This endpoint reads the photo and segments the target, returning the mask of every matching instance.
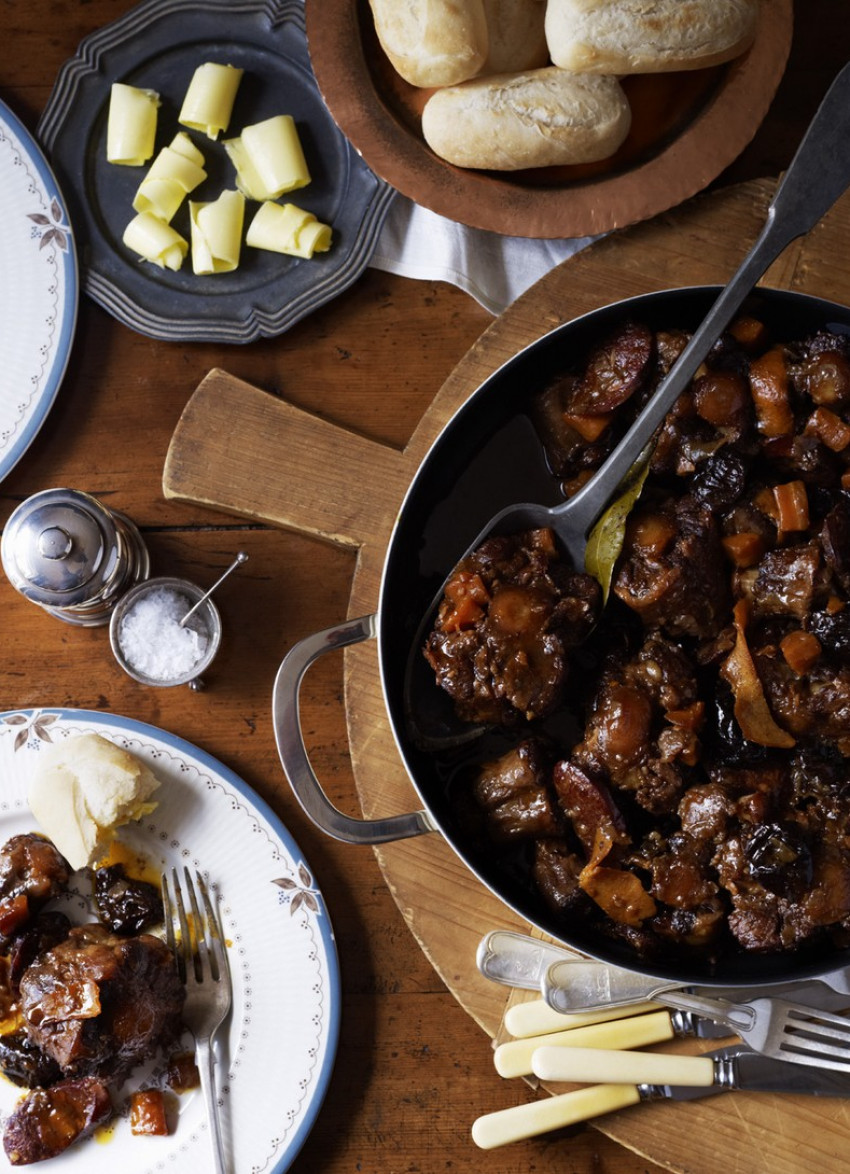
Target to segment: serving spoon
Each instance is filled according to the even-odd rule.
[[[624,497],[647,462],[655,433],[714,345],[765,271],[789,244],[812,229],[850,185],[850,63],[837,75],[815,114],[768,208],[765,223],[756,241],[637,418],[595,474],[569,499],[552,507],[533,502],[508,505],[490,519],[455,565],[461,562],[491,536],[550,527],[575,568],[585,569],[590,532],[612,502]],[[434,750],[456,746],[479,736],[486,727],[461,723],[421,702],[424,688],[437,689],[432,674],[421,672],[415,661],[423,662],[421,648],[432,626],[450,574],[432,601],[418,629],[408,661],[404,692],[409,734],[420,747]],[[422,719],[427,715],[434,727],[427,730]]]

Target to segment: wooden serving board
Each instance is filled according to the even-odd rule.
[[[653,221],[613,234],[562,264],[525,293],[485,331],[440,389],[404,451],[397,451],[334,426],[219,370],[211,371],[189,401],[172,438],[163,474],[164,495],[319,536],[359,551],[348,614],[359,615],[375,611],[384,556],[392,524],[408,484],[436,435],[469,394],[508,358],[552,328],[600,305],[656,289],[727,281],[760,230],[774,183],[765,179],[699,198]],[[676,1106],[650,1105],[600,1119],[594,1126],[620,1143],[679,1174],[750,1174],[754,1171],[796,1174],[804,1167],[830,1174],[845,1170],[850,1128],[850,1111],[841,1100],[735,1094]],[[460,1003],[491,1036],[498,1034],[508,997],[506,991],[478,977],[475,950],[484,932],[500,927],[527,931],[529,927],[478,882],[438,834],[380,847],[377,853],[385,880],[418,943]],[[374,641],[346,652],[346,707],[354,775],[363,814],[371,819],[421,807],[399,758],[385,712]],[[807,237],[791,246],[767,274],[764,283],[850,303],[850,194]]]

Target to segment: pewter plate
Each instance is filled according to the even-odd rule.
[[[54,402],[66,370],[76,325],[79,286],[76,254],[65,199],[42,152],[17,116],[0,100],[0,333],[0,480],[6,476],[29,448]]]
[[[124,717],[81,710],[43,709],[0,713],[0,844],[16,833],[39,830],[26,802],[28,780],[45,746],[88,732],[98,733],[142,758],[161,779],[157,809],[140,823],[122,829],[120,839],[157,868],[187,867],[200,870],[217,893],[233,980],[233,1013],[217,1038],[219,1103],[230,1170],[285,1174],[312,1128],[330,1080],[339,1032],[340,980],[333,933],[325,903],[301,851],[281,822],[239,777],[203,751],[160,729]],[[114,1097],[121,1111],[108,1133],[108,1145],[89,1138],[75,1143],[59,1160],[67,1174],[150,1174],[164,1170],[209,1170],[211,1154],[202,1095],[197,1089],[178,1097],[178,1119],[169,1137],[133,1137],[126,1112],[126,1097]],[[61,904],[74,922],[92,920],[89,882],[81,871]],[[126,1089],[164,1082],[161,1059],[132,1074]],[[4,1122],[22,1092],[4,1079],[0,1083],[0,1117]],[[13,1169],[0,1148],[0,1170]]]
[[[64,64],[39,125],[39,135],[66,190],[78,232],[84,290],[118,320],[145,335],[164,340],[243,343],[280,334],[349,287],[368,265],[394,191],[371,171],[336,126],[317,89],[307,49],[303,4],[297,0],[145,0],[123,17],[83,40],[75,56]],[[124,229],[133,216],[132,199],[147,167],[116,166],[106,162],[106,128],[111,84],[116,81],[154,90],[161,95],[155,151],[168,144],[181,127],[177,121],[184,95],[196,67],[207,61],[229,63],[244,69],[227,137],[235,137],[244,126],[284,112],[295,119],[313,181],[292,196],[293,201],[333,227],[331,250],[306,261],[243,246],[239,267],[232,273],[195,276],[189,258],[176,274],[140,260],[121,243]],[[204,156],[208,179],[192,193],[192,200],[211,200],[236,180],[222,144],[189,131]],[[189,240],[188,201],[184,201],[172,225]],[[258,205],[247,203],[246,228]]]

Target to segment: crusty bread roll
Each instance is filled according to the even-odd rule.
[[[412,85],[426,88],[452,85],[477,75],[486,58],[488,46],[487,27],[482,0],[370,0],[375,27],[381,45],[399,75]]]
[[[544,21],[546,4],[544,0],[483,0],[488,32],[488,54],[478,76],[484,76],[489,74],[521,72],[542,67],[549,63],[549,55],[545,35]]]
[[[749,47],[755,36],[759,0],[547,0],[545,26],[550,56],[556,65],[573,71],[620,75],[703,68],[732,59]]]
[[[520,74],[503,74],[474,80],[435,92],[425,105],[422,118],[423,135],[433,151],[456,166],[479,169],[514,170],[594,161],[610,156],[627,135],[632,116],[625,94],[616,78],[573,74],[553,66]]]
[[[105,852],[118,827],[151,812],[157,806],[151,797],[161,783],[155,774],[136,756],[97,734],[83,734],[45,748],[39,753],[37,766],[28,784],[28,804],[43,830],[75,870],[91,864]]]

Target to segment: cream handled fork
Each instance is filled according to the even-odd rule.
[[[196,873],[196,883],[201,896],[201,909],[190,872],[184,867],[184,880],[189,906],[187,910],[177,870],[172,868],[173,900],[170,892],[167,877],[162,876],[162,893],[165,916],[166,940],[174,955],[179,975],[187,990],[182,1019],[195,1038],[195,1055],[207,1112],[214,1159],[214,1174],[227,1174],[221,1125],[216,1096],[213,1043],[215,1035],[230,1010],[232,999],[231,980],[222,931],[206,885],[200,873]]]

